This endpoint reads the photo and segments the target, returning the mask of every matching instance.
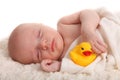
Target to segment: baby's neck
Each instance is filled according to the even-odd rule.
[[[65,55],[70,46],[70,44],[73,42],[69,42],[69,43],[64,45],[64,48],[59,58],[59,60],[62,60],[62,57],[63,59]]]

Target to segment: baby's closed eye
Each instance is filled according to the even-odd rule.
[[[40,31],[39,29],[37,36],[38,39],[40,36]]]

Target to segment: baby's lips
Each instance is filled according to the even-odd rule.
[[[85,51],[82,53],[86,56],[89,56],[93,53],[90,51]]]

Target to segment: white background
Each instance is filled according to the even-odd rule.
[[[33,22],[38,22],[43,23],[52,27],[56,29],[56,25],[59,18],[65,15],[67,15],[74,12],[79,11],[83,9],[94,9],[102,7],[104,7],[109,10],[112,11],[119,11],[120,7],[120,2],[119,4],[118,0],[0,0],[0,39],[2,39],[8,37],[13,29],[18,25],[22,23]]]

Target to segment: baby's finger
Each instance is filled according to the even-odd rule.
[[[98,40],[98,42],[97,40],[98,44],[104,46],[104,48],[107,48],[107,44],[105,44],[105,42]]]
[[[98,50],[102,53],[106,52],[106,50],[105,46],[101,45],[98,43],[96,43],[95,46]]]
[[[101,52],[96,46],[95,44],[92,44],[92,49],[95,53],[100,54]]]

